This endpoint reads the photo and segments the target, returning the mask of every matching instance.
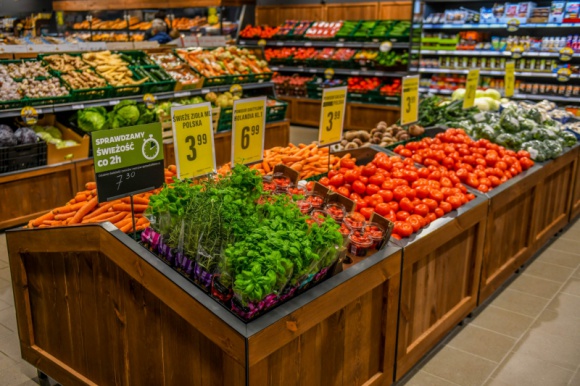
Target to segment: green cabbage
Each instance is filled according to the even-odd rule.
[[[132,126],[137,125],[141,114],[138,107],[136,101],[124,100],[117,104],[112,111],[108,114],[111,127],[114,128],[118,128]]]
[[[104,107],[91,107],[79,111],[77,117],[77,124],[79,128],[86,132],[91,132],[100,130],[108,128],[107,113]]]

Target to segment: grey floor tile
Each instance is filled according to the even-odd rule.
[[[17,333],[12,331],[1,325],[0,326],[0,352],[1,352],[16,362],[22,362],[19,339]]]
[[[578,268],[580,265],[580,255],[557,250],[548,248],[542,254],[538,256],[537,261],[554,264],[571,268]]]
[[[580,239],[576,238],[572,239],[560,237],[552,243],[549,247],[551,249],[563,251],[571,253],[580,254]]]
[[[552,299],[556,294],[560,288],[561,284],[533,276],[523,273],[509,285],[509,289],[515,290],[548,299]]]
[[[524,274],[533,276],[548,280],[554,281],[560,283],[564,282],[573,274],[574,270],[573,268],[565,267],[544,262],[536,260],[529,266],[525,269]]]
[[[24,382],[17,385],[15,386],[38,386],[38,383],[37,383],[31,379],[29,380]]]
[[[580,319],[580,297],[563,293],[559,293],[548,305],[548,309],[556,311],[562,315],[576,318]]]
[[[11,281],[11,274],[10,270],[8,266],[4,267],[5,268],[0,269],[0,279],[1,279],[9,283],[10,285]]]
[[[513,351],[517,353],[521,353],[527,356],[542,360],[567,369],[573,372],[576,370],[580,361],[580,337],[562,336],[548,334],[539,329],[534,329],[526,333],[517,344]]]
[[[4,232],[0,232],[0,246],[4,246],[5,247],[7,245],[6,240],[6,234]]]
[[[470,323],[474,325],[502,334],[515,338],[520,338],[524,333],[533,322],[533,318],[490,305]]]
[[[564,315],[552,309],[546,309],[540,315],[530,328],[530,331],[540,331],[549,334],[565,337],[580,338],[580,320],[571,316]]]
[[[568,281],[564,286],[561,291],[563,293],[569,294],[577,296],[580,296],[580,279],[578,279],[573,277],[568,280]]]
[[[505,355],[509,352],[516,342],[516,339],[488,330],[470,324],[461,330],[448,344],[451,347],[459,349],[495,362],[500,362]]]
[[[496,367],[496,363],[480,357],[446,346],[433,357],[421,370],[462,386],[481,386]]]
[[[30,380],[30,377],[23,373],[17,363],[10,358],[0,354],[0,375],[1,373],[0,383],[4,386],[12,386],[21,384]]]
[[[497,379],[490,378],[484,385],[485,386],[511,386],[513,385],[504,382]]]
[[[572,277],[575,278],[576,278],[580,279],[580,266],[579,269],[578,267]]]
[[[491,302],[492,305],[498,307],[533,317],[536,317],[545,307],[550,300],[507,288]]]
[[[14,300],[12,287],[9,283],[8,286],[0,287],[0,301],[1,301],[10,305],[14,306]]]
[[[511,386],[566,386],[573,375],[573,372],[539,359],[534,358],[521,353],[512,353],[498,368],[491,377]]]
[[[7,328],[13,332],[17,332],[17,325],[16,314],[15,310],[13,306],[9,306],[8,308],[4,309],[0,312],[0,324]]]
[[[575,374],[572,378],[569,383],[569,386],[579,386],[580,384],[580,370],[577,370]]]
[[[453,386],[457,385],[457,384],[443,379],[430,374],[423,371],[420,371],[414,375],[408,382],[403,385],[406,386],[427,386],[425,385],[434,386]]]

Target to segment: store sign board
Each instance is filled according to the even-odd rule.
[[[327,88],[323,89],[322,104],[319,131],[319,139],[318,137],[319,146],[328,146],[338,142],[342,139],[344,123],[347,91],[347,87],[338,87],[334,88]]]
[[[478,86],[479,80],[479,69],[473,69],[468,72],[466,83],[466,90],[463,103],[463,109],[468,109],[473,107],[475,99],[476,91]]]
[[[504,86],[505,94],[504,92],[505,97],[511,97],[514,95],[515,83],[515,61],[507,61],[505,67]]]
[[[148,124],[109,130],[97,131],[92,133],[92,140],[94,163],[99,203],[151,190],[160,187],[164,182],[164,159],[162,143],[162,131],[160,123]]]
[[[261,97],[242,99],[234,101],[233,111],[232,140],[232,165],[257,163],[263,160],[265,138],[266,116],[266,96]]]
[[[401,107],[401,125],[407,125],[412,124],[418,121],[419,101],[419,75],[409,76],[403,78],[402,84]]]
[[[171,108],[171,115],[173,134],[174,138],[177,168],[177,175],[179,179],[193,178],[208,174],[216,171],[216,163],[213,133],[211,103],[207,102],[198,104]]]

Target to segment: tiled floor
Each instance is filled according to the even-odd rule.
[[[458,326],[443,343],[425,358],[400,385],[409,386],[580,386],[580,220],[578,220],[526,267],[478,313],[464,322],[463,326]]]

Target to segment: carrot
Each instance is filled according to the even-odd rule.
[[[47,220],[43,221],[43,224],[53,226],[58,226],[63,225],[63,221],[56,221]]]
[[[144,224],[150,221],[145,217],[141,217],[136,223],[137,226]]]
[[[297,171],[301,171],[303,166],[303,164],[299,162],[297,162],[293,164],[289,167]]]
[[[86,222],[89,223],[103,222],[107,221],[110,222],[114,224],[124,219],[126,215],[125,211],[120,213],[114,212],[107,212],[113,214],[113,216],[104,219],[100,219],[96,217],[92,218]]]
[[[119,228],[122,232],[127,233],[133,230],[133,225],[132,221],[130,222],[122,227],[123,228]]]
[[[99,222],[108,221],[108,219],[113,217],[117,215],[119,213],[115,212],[106,212],[94,217],[93,217],[89,219],[88,220],[86,215],[82,222],[82,223],[86,223]]]
[[[285,163],[293,163],[301,161],[302,159],[301,157],[293,156],[287,156],[289,157],[285,157],[281,160]]]
[[[175,174],[177,173],[176,165],[169,165],[167,169],[172,173]]]
[[[129,217],[126,217],[126,213],[124,213],[125,215],[125,217],[120,220],[113,223],[117,228],[120,228],[128,223],[132,221],[132,219],[129,215]]]
[[[60,214],[56,214],[54,217],[55,220],[59,220],[60,221],[65,220],[74,216],[76,212],[67,212],[69,213]]]
[[[149,204],[149,200],[141,197],[135,196],[134,195],[133,200],[134,204],[148,205]],[[125,197],[127,198],[123,198],[122,201],[123,203],[130,204],[131,200],[130,197]]]
[[[131,205],[129,204],[117,204],[112,206],[115,211],[124,211],[131,212]],[[137,212],[142,212],[146,210],[148,206],[149,205],[145,205],[135,204],[134,207],[134,211]]]
[[[54,215],[52,211],[45,214],[34,220],[32,224],[35,226],[39,226],[44,223],[43,222],[43,221],[48,220],[52,220],[54,219]]]
[[[72,210],[72,205],[66,205],[68,206],[59,207],[54,209],[53,212],[55,214],[61,214],[70,213]]]
[[[85,205],[80,208],[70,222],[70,224],[77,224],[81,222],[81,219],[96,207],[98,203],[98,200],[96,196],[89,201],[85,203]]]
[[[90,190],[96,189],[97,185],[96,187],[96,182],[89,182],[85,184],[85,189]]]
[[[78,204],[78,202],[83,202],[87,201],[87,195],[83,194],[78,194],[75,196],[75,200]]]
[[[262,166],[265,172],[268,173],[271,171],[270,167],[268,163],[269,162],[263,161],[262,164]]]

